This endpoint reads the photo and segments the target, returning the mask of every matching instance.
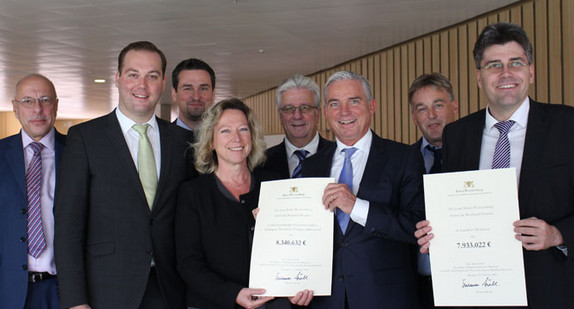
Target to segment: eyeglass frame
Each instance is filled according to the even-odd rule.
[[[485,70],[486,72],[498,74],[503,72],[505,67],[506,67],[508,71],[515,72],[519,72],[523,69],[531,65],[528,61],[523,61],[525,60],[520,58],[518,59],[513,59],[509,61],[509,62],[505,64],[500,61],[496,60],[497,61],[492,61],[480,67],[480,70]],[[498,64],[501,67],[497,67]]]
[[[296,106],[290,105],[284,106],[279,108],[279,111],[284,114],[291,115],[295,114],[295,113],[297,109],[303,114],[307,114],[314,110],[318,110],[320,108],[318,107],[313,105],[303,104],[304,105]]]
[[[17,100],[18,99],[14,99],[13,102],[17,102],[20,105],[26,108],[34,108],[39,101],[42,106],[50,106],[54,104],[57,100],[57,98],[54,98],[50,96],[42,96],[38,98],[35,98],[26,96]],[[24,102],[28,100],[32,102],[33,103]]]

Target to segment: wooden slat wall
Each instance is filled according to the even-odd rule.
[[[529,94],[538,101],[570,105],[574,106],[574,0],[530,0],[520,2],[439,31],[397,45],[386,49],[311,75],[309,76],[322,87],[330,75],[339,70],[351,70],[363,75],[371,82],[375,99],[378,105],[371,128],[380,136],[406,143],[413,143],[420,137],[420,133],[414,126],[408,105],[408,88],[411,82],[422,73],[439,72],[451,80],[454,93],[460,104],[460,117],[486,107],[485,98],[477,86],[476,73],[472,52],[476,39],[481,31],[487,24],[502,21],[517,23],[523,27],[534,45],[535,62],[535,83],[530,89]],[[246,103],[253,108],[263,123],[266,134],[283,134],[274,103],[276,88],[244,99]],[[333,137],[323,116],[320,123],[320,133],[329,139]]]

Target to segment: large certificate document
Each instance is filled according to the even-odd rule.
[[[518,199],[515,168],[424,175],[424,186],[426,209],[426,215],[435,236],[430,245],[430,259],[435,305],[440,306],[527,306],[527,301],[523,260],[521,243],[514,238],[513,222],[519,219]]]
[[[249,288],[266,288],[266,296],[294,296],[297,292],[307,289],[313,290],[315,296],[331,295],[334,214],[323,207],[322,198],[325,187],[330,183],[334,183],[334,178],[299,178],[265,182],[261,184],[259,207],[255,228],[252,251]]]

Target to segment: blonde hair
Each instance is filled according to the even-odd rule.
[[[251,137],[252,148],[250,153],[247,158],[247,162],[248,168],[252,171],[256,167],[262,164],[266,160],[265,153],[266,145],[263,136],[261,124],[254,114],[251,109],[240,100],[235,98],[224,100],[212,105],[204,114],[202,123],[198,135],[198,141],[192,145],[195,152],[195,167],[198,172],[204,174],[213,173],[218,165],[217,156],[213,147],[213,136],[214,130],[224,111],[230,109],[238,110],[244,113],[247,119]]]

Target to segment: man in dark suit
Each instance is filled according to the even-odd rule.
[[[174,241],[174,216],[179,184],[187,178],[187,162],[184,152],[191,133],[154,116],[155,107],[164,88],[166,60],[164,54],[152,43],[143,41],[129,44],[120,52],[115,82],[119,92],[119,104],[117,109],[108,115],[73,127],[69,130],[68,147],[63,154],[55,206],[56,229],[55,253],[59,271],[61,304],[65,308],[184,308],[185,285],[176,272]]]
[[[42,308],[57,309],[59,305],[58,301],[56,271],[53,246],[54,232],[53,200],[56,178],[56,168],[65,143],[65,136],[57,132],[54,127],[58,106],[58,101],[54,85],[50,80],[40,74],[31,74],[21,79],[16,86],[15,96],[12,102],[14,112],[22,127],[20,133],[0,140],[0,206],[0,299],[0,308]]]
[[[423,136],[412,146],[420,152],[423,156],[426,173],[440,173],[442,170],[442,135],[444,127],[455,120],[458,114],[458,102],[455,100],[450,81],[445,77],[438,73],[433,73],[429,74],[422,74],[414,80],[409,89],[408,95],[412,118],[415,124],[421,131]],[[419,295],[422,308],[434,308],[434,304],[432,291],[430,263],[428,253],[419,253],[417,267],[419,286]]]
[[[303,176],[332,176],[340,182],[329,184],[325,190],[323,200],[325,207],[336,213],[334,243],[332,293],[327,297],[315,297],[311,303],[312,308],[342,309],[347,308],[418,308],[415,257],[412,247],[416,241],[413,236],[415,225],[423,216],[422,176],[424,169],[420,153],[412,147],[378,137],[369,129],[376,105],[368,80],[354,72],[342,71],[331,76],[324,87],[324,113],[336,138],[336,143],[306,160],[303,167]]]
[[[456,121],[444,128],[445,171],[459,171],[496,168],[501,160],[494,158],[497,141],[505,139],[510,151],[506,153],[506,165],[516,168],[519,187],[519,197],[520,220],[513,223],[517,241],[521,242],[523,247],[527,294],[529,308],[574,308],[574,262],[568,249],[574,242],[574,142],[570,135],[574,132],[574,111],[571,107],[538,103],[527,96],[528,88],[534,81],[533,48],[525,32],[520,26],[507,23],[498,23],[486,26],[477,41],[473,52],[477,71],[478,86],[483,89],[488,102],[487,108]],[[432,235],[428,220],[417,223],[416,235],[423,251],[427,251]],[[502,122],[509,123],[507,134],[499,127]]]
[[[332,143],[319,135],[317,130],[320,114],[320,92],[319,87],[314,81],[307,77],[300,75],[296,75],[285,80],[278,88],[276,98],[276,102],[279,113],[280,121],[285,133],[285,139],[279,144],[268,149],[266,153],[267,159],[264,168],[276,172],[284,178],[301,177],[301,168],[297,168],[301,162]]]
[[[205,111],[212,103],[215,97],[215,83],[216,79],[214,70],[206,63],[199,59],[191,58],[182,61],[175,67],[172,73],[172,87],[171,91],[172,99],[178,106],[179,110],[179,116],[173,123],[183,128],[192,131],[197,130],[202,121],[202,117]]]

